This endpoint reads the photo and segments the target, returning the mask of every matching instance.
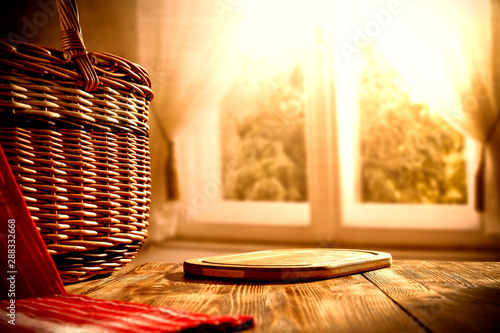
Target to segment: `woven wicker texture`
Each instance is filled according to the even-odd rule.
[[[106,53],[87,53],[82,41],[74,1],[58,0],[63,50],[26,43],[11,44],[8,40],[0,39],[0,141],[34,220],[59,271],[64,282],[80,281],[98,274],[109,273],[131,261],[138,252],[147,237],[150,197],[150,172],[148,106],[153,97],[149,76],[143,68],[122,58]]]

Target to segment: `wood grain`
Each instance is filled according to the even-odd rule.
[[[443,332],[497,332],[500,328],[500,321],[497,317],[500,310],[498,299],[500,292],[499,279],[495,283],[497,288],[490,288],[488,296],[481,290],[482,299],[469,290],[481,279],[492,280],[477,274],[469,281],[464,278],[466,267],[452,263],[424,262],[403,262],[390,270],[366,272],[362,274],[415,319],[420,326],[422,331]]]
[[[115,271],[107,276],[96,276],[96,278],[88,280],[83,282],[72,284],[66,285],[65,288],[68,293],[81,294],[86,294],[102,285],[106,284],[113,280],[118,279],[125,275],[130,271],[134,269],[139,266],[133,264],[129,264],[124,267],[120,269]]]
[[[248,314],[254,317],[257,327],[249,332],[447,332],[498,332],[500,307],[500,263],[466,263],[415,261],[395,261],[391,267],[359,274],[312,282],[295,281],[290,283],[237,282],[187,278],[183,273],[181,264],[150,263],[139,266],[129,266],[105,279],[79,283],[67,287],[68,292],[88,295],[93,297],[142,303],[159,306],[166,306],[209,314]]]
[[[412,328],[410,317],[360,274],[316,282],[298,283],[239,283],[185,278],[180,264],[147,264],[134,268],[120,278],[110,278],[104,283],[100,283],[93,288],[72,286],[71,292],[82,293],[93,297],[136,302],[159,306],[167,306],[209,314],[249,314],[254,316],[257,326],[254,332],[360,332],[376,332],[392,330],[406,331]]]

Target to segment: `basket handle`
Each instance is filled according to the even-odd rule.
[[[84,80],[85,86],[85,91],[90,92],[94,91],[99,86],[99,80],[83,41],[83,37],[79,21],[79,17],[76,0],[56,0],[58,8],[61,33],[61,45],[63,50],[68,53],[73,63],[77,65]]]

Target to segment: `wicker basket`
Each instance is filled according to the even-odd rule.
[[[0,39],[0,143],[5,152],[32,216],[57,267],[64,282],[80,281],[99,274],[106,274],[120,268],[135,257],[147,237],[150,196],[150,172],[148,106],[153,96],[150,79],[143,68],[122,58],[106,53],[87,53],[82,40],[75,0],[57,0],[61,27],[62,50],[25,43],[11,45],[8,40]]]

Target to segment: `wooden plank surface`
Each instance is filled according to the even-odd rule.
[[[250,332],[473,332],[499,332],[500,315],[500,263],[462,263],[419,261],[395,261],[391,267],[368,272],[319,281],[288,283],[240,282],[205,280],[184,277],[181,264],[153,263],[136,266],[129,266],[105,279],[85,282],[67,286],[67,292],[87,295],[98,298],[122,300],[160,306],[166,306],[209,314],[248,314],[254,316],[256,328]]]
[[[136,302],[159,306],[166,306],[209,314],[249,314],[255,317],[256,327],[252,332],[361,332],[377,332],[393,330],[408,331],[413,327],[408,315],[389,299],[383,293],[360,274],[321,281],[300,283],[237,283],[185,278],[180,264],[160,264],[147,264],[137,267],[118,279],[111,279],[92,288],[87,284],[82,288],[81,284],[68,286],[67,291],[74,293],[83,293],[92,297]]]
[[[404,261],[395,266],[390,272],[397,274],[403,283],[404,292],[408,295],[414,290],[410,286],[420,285],[420,289],[426,288],[425,297],[430,298],[424,307],[423,297],[413,302],[407,298],[400,299],[396,301],[403,306],[407,306],[410,313],[425,323],[433,332],[449,332],[452,327],[461,332],[500,332],[500,263],[484,262],[428,262]],[[370,277],[376,277],[378,272],[370,272],[365,275],[373,282],[383,290],[385,290],[384,286],[378,284]],[[390,284],[394,290],[397,285],[394,277],[389,277]]]

